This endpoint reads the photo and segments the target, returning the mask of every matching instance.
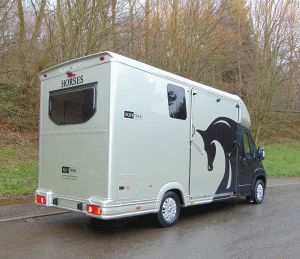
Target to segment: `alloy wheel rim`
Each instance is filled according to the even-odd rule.
[[[164,200],[162,207],[162,215],[165,220],[170,223],[174,221],[176,216],[177,208],[176,201],[172,198],[170,197]]]
[[[263,186],[260,184],[258,184],[256,192],[257,199],[260,201],[263,199],[264,191]]]

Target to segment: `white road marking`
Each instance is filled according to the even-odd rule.
[[[0,220],[0,224],[3,223],[11,221],[23,220],[33,218],[44,217],[49,216],[53,216],[63,214],[70,213],[73,211],[62,211],[62,212],[46,213],[37,214],[33,215],[23,216],[11,218],[5,219]]]

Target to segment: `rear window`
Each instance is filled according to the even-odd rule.
[[[57,125],[78,124],[83,123],[87,121],[95,114],[96,108],[96,88],[97,84],[93,83],[74,88],[62,89],[64,90],[51,91],[49,94],[49,116],[52,121]]]

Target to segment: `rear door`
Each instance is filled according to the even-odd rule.
[[[213,199],[216,195],[233,192],[236,187],[236,155],[237,153],[236,144],[238,120],[238,110],[236,102],[228,98],[212,95],[202,92],[194,92],[192,96],[192,113],[191,154],[190,181],[190,197],[197,199]]]
[[[48,72],[47,79],[42,81],[41,92],[41,117],[40,140],[40,166],[39,187],[50,190],[56,195],[86,199],[93,196],[100,197],[107,197],[108,185],[108,159],[109,105],[109,87],[110,63],[106,63],[98,66],[91,66],[94,61],[87,60],[83,68],[78,69],[74,69],[70,72],[65,68],[57,68]],[[68,67],[79,67],[75,64],[68,65]]]

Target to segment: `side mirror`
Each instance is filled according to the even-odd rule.
[[[258,147],[257,152],[257,159],[259,160],[263,160],[265,157],[265,152],[264,147]]]

